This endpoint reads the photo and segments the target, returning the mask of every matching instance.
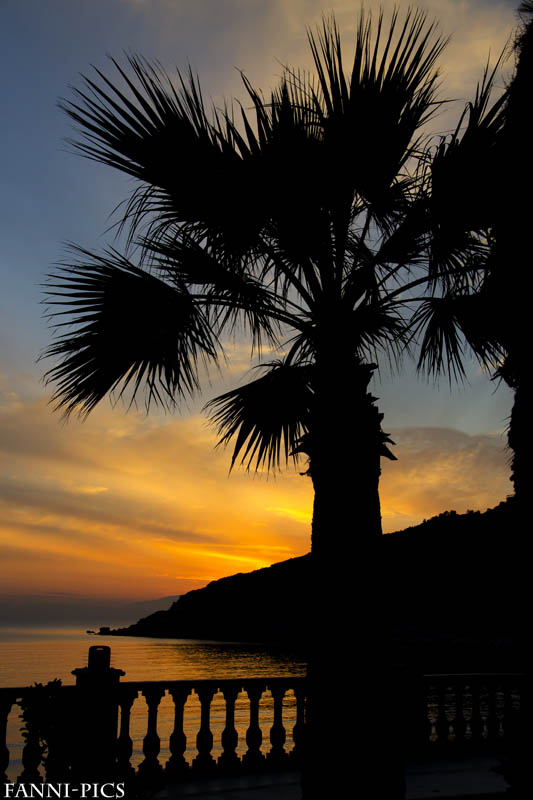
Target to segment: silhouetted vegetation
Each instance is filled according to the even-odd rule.
[[[529,298],[523,282],[531,266],[531,246],[529,238],[530,204],[527,192],[533,178],[533,158],[525,137],[530,125],[531,89],[533,85],[533,4],[525,1],[520,7],[522,22],[515,41],[516,69],[508,89],[504,124],[495,161],[497,195],[494,199],[494,242],[492,256],[489,262],[490,290],[494,300],[494,310],[501,332],[501,340],[505,348],[505,359],[498,373],[514,391],[514,403],[510,419],[508,442],[513,451],[512,476],[516,495],[520,503],[525,504],[527,488],[527,464],[530,457],[532,438],[529,418],[532,405],[529,341],[526,330],[529,308]]]
[[[252,112],[240,108],[240,126],[231,109],[207,113],[196,77],[178,75],[178,89],[160,69],[130,55],[131,77],[114,61],[122,89],[99,71],[62,106],[84,134],[73,146],[85,155],[135,177],[137,186],[127,203],[121,225],[137,248],[137,261],[112,249],[96,256],[83,249],[51,279],[50,296],[68,327],[46,353],[60,361],[46,375],[56,386],[54,397],[60,409],[88,414],[109,391],[129,392],[133,398],[146,387],[145,401],[171,405],[199,389],[201,365],[218,362],[224,353],[223,339],[242,327],[259,353],[264,342],[280,354],[277,360],[263,363],[264,375],[212,401],[208,406],[223,442],[234,441],[233,462],[273,469],[292,457],[307,456],[315,493],[312,545],[329,554],[328,529],[353,525],[364,538],[381,532],[378,486],[381,456],[393,458],[368,384],[380,358],[396,360],[418,341],[420,369],[461,376],[466,343],[484,365],[496,365],[503,354],[498,339],[486,332],[483,337],[456,308],[472,309],[482,287],[490,244],[487,209],[468,201],[469,186],[476,184],[502,123],[502,99],[490,107],[491,76],[487,73],[455,133],[432,148],[420,130],[439,107],[436,62],[445,44],[420,12],[409,12],[401,25],[395,13],[387,32],[380,15],[375,33],[369,16],[361,15],[352,67],[346,75],[338,30],[331,20],[309,37],[317,78],[290,68],[267,100],[243,77]]]
[[[62,685],[61,680],[55,679],[45,684],[37,683],[26,690],[19,702],[21,709],[21,733],[26,746],[30,773],[24,771],[21,776],[22,781],[34,779],[33,765],[42,761],[48,780],[57,781],[68,779],[69,769],[66,765],[71,748],[69,733],[72,729],[71,709],[61,689]]]
[[[60,335],[46,353],[58,361],[47,373],[58,409],[88,414],[109,392],[171,406],[198,391],[203,368],[225,359],[224,341],[244,333],[261,359],[262,375],[207,404],[222,443],[233,443],[232,463],[271,470],[305,455],[315,494],[312,527],[312,572],[306,617],[316,622],[325,616],[335,641],[353,619],[359,670],[364,672],[368,695],[358,700],[366,734],[355,745],[375,782],[359,788],[365,797],[397,796],[396,773],[381,768],[395,754],[375,753],[371,723],[381,715],[368,705],[386,682],[377,676],[384,663],[375,633],[382,629],[384,582],[393,579],[384,566],[378,486],[382,456],[394,459],[369,382],[380,363],[396,363],[410,350],[417,356],[419,369],[431,375],[465,376],[465,354],[471,351],[483,366],[495,369],[506,354],[499,328],[478,324],[485,314],[494,212],[483,189],[489,180],[487,169],[504,122],[505,96],[490,105],[492,74],[487,71],[453,134],[433,142],[424,133],[424,126],[440,107],[437,61],[445,45],[423,13],[409,10],[401,22],[395,10],[387,30],[382,18],[360,13],[352,63],[345,69],[339,32],[332,18],[308,36],[316,75],[288,67],[267,99],[243,76],[245,104],[207,112],[197,77],[178,73],[176,86],[161,69],[136,56],[128,56],[128,72],[114,60],[116,82],[97,69],[62,107],[82,132],[73,148],[136,179],[136,186],[126,203],[120,226],[127,236],[125,255],[113,249],[97,255],[82,248],[50,278],[50,301],[59,306]],[[331,661],[318,637],[310,637],[312,731],[337,726],[328,698]],[[305,782],[306,798],[336,793],[320,764],[318,749]],[[350,764],[347,741],[339,741],[339,760]]]

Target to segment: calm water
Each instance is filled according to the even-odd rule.
[[[259,644],[239,644],[185,640],[169,640],[126,637],[95,637],[70,629],[0,629],[0,686],[24,686],[59,678],[67,685],[75,682],[71,669],[86,666],[88,646],[105,643],[111,647],[112,665],[126,671],[123,681],[192,679],[205,678],[243,678],[269,676],[301,676],[305,674],[305,663],[301,655]],[[131,733],[134,744],[133,763],[142,760],[142,739],[146,732],[146,705],[143,697],[135,701],[132,711]],[[16,707],[10,716],[8,727],[8,743],[11,755],[9,776],[13,778],[20,772],[21,745],[19,711]],[[160,760],[164,763],[168,757],[168,741],[172,727],[173,709],[171,698],[166,695],[161,702],[158,718],[158,730],[161,740]],[[193,695],[187,701],[185,712],[185,729],[188,744],[187,756],[190,760],[195,754],[195,741],[199,726],[200,708],[197,697]],[[225,705],[221,695],[216,695],[212,705],[211,726],[215,741],[213,752],[215,758],[220,752],[220,736],[224,726]],[[236,703],[236,725],[239,735],[238,753],[246,751],[245,736],[249,715],[247,696],[241,693]],[[263,732],[263,752],[269,749],[268,733],[274,717],[270,693],[264,693],[260,708],[260,722]],[[290,692],[284,700],[284,714],[289,750],[291,745],[291,733],[295,720],[295,699]]]

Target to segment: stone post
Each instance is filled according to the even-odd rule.
[[[71,672],[76,678],[76,712],[74,718],[74,733],[76,740],[72,749],[73,755],[73,771],[75,778],[81,782],[89,781],[112,780],[116,774],[118,711],[119,705],[118,690],[120,677],[126,674],[121,670],[110,667],[111,648],[102,644],[89,647],[88,667],[75,669]]]

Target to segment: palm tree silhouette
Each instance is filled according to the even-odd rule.
[[[529,346],[524,332],[527,315],[527,293],[517,290],[529,260],[529,204],[524,201],[523,187],[531,183],[532,159],[523,147],[523,137],[529,123],[529,97],[533,74],[532,49],[533,26],[528,17],[533,11],[533,2],[523,2],[519,9],[523,19],[514,44],[517,59],[514,75],[506,91],[479,124],[471,110],[466,132],[459,126],[454,134],[442,142],[433,164],[434,184],[433,199],[449,209],[445,225],[464,229],[474,218],[490,232],[491,253],[485,260],[485,270],[477,291],[464,298],[460,286],[446,287],[435,303],[436,314],[431,335],[429,326],[418,364],[438,371],[441,367],[439,340],[446,330],[453,330],[458,324],[469,329],[470,341],[489,342],[501,349],[502,357],[494,373],[494,378],[502,378],[515,393],[508,429],[508,443],[513,452],[511,475],[519,514],[525,510],[526,464],[531,449],[528,416],[531,380],[526,351]],[[487,108],[491,79],[487,72],[475,103],[479,112]],[[446,175],[443,189],[438,184],[439,171]],[[473,120],[475,124],[472,138],[468,129]],[[432,363],[433,351],[437,360]]]
[[[233,442],[232,464],[273,469],[305,453],[314,490],[312,549],[316,583],[327,580],[329,609],[366,602],[375,572],[365,573],[365,559],[382,532],[378,489],[381,457],[393,458],[369,382],[381,359],[397,362],[404,350],[420,346],[420,367],[460,375],[467,345],[483,364],[495,365],[502,354],[497,338],[478,335],[468,315],[445,316],[450,303],[476,304],[491,240],[484,214],[451,213],[447,200],[453,187],[454,206],[468,207],[465,191],[481,147],[489,147],[500,124],[501,102],[489,109],[490,76],[486,74],[463,128],[431,149],[421,129],[439,107],[437,60],[445,44],[422,12],[409,11],[401,23],[395,11],[387,31],[381,13],[374,27],[370,15],[360,15],[351,70],[345,74],[338,29],[332,18],[308,36],[317,76],[288,68],[267,100],[242,76],[250,105],[207,112],[197,78],[178,74],[178,89],[160,69],[133,55],[128,58],[133,77],[114,61],[123,89],[98,70],[62,107],[84,134],[73,146],[83,154],[136,178],[137,186],[125,206],[120,228],[127,230],[127,255],[112,249],[97,255],[81,249],[50,278],[49,294],[67,328],[45,352],[59,362],[45,374],[55,385],[54,401],[67,415],[76,409],[84,416],[113,389],[169,406],[199,389],[203,367],[221,360],[224,337],[244,330],[259,353],[265,344],[278,358],[264,364],[260,377],[209,402],[208,407],[223,443]],[[331,703],[317,699],[313,712],[315,731],[326,723]],[[308,796],[324,796],[325,786],[318,779],[307,783]]]
[[[518,10],[522,16],[522,23],[515,44],[517,58],[515,71],[508,89],[504,116],[505,120],[494,162],[498,178],[494,209],[494,244],[489,266],[488,282],[499,324],[501,340],[507,355],[497,374],[514,390],[514,400],[507,439],[513,452],[511,476],[520,510],[525,512],[527,463],[531,447],[531,436],[528,416],[531,403],[531,376],[528,364],[528,340],[524,330],[528,312],[526,294],[517,290],[531,260],[528,232],[531,205],[524,201],[524,187],[529,186],[533,175],[533,162],[528,149],[523,147],[524,132],[528,130],[531,86],[533,81],[533,2],[523,2]]]

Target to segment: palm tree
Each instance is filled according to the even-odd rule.
[[[528,341],[525,331],[529,300],[527,292],[522,291],[523,280],[531,263],[531,247],[528,234],[530,213],[529,203],[524,202],[524,187],[529,187],[533,178],[533,161],[527,147],[524,147],[524,136],[529,127],[530,94],[533,83],[533,2],[523,2],[518,10],[522,15],[522,22],[515,44],[517,59],[514,76],[508,88],[503,125],[494,162],[498,178],[494,209],[494,243],[487,276],[488,288],[499,311],[500,338],[505,349],[506,357],[498,373],[514,391],[514,401],[508,433],[508,443],[513,452],[511,477],[520,509],[525,512],[527,462],[531,448],[530,420],[528,416],[531,405],[531,373],[529,367]]]
[[[437,357],[437,370],[442,366],[437,339],[444,329],[454,329],[459,319],[470,329],[470,338],[497,343],[503,355],[493,377],[503,379],[514,392],[514,402],[509,421],[508,442],[512,452],[511,473],[517,512],[525,511],[526,463],[531,448],[528,416],[531,380],[527,354],[528,344],[525,328],[529,295],[524,289],[523,278],[531,260],[529,238],[529,204],[524,201],[524,188],[531,184],[532,161],[523,140],[529,125],[529,96],[533,78],[533,24],[527,18],[533,11],[533,2],[524,2],[520,7],[522,22],[514,46],[517,58],[513,79],[498,103],[484,117],[484,125],[475,124],[472,146],[468,146],[468,130],[461,134],[459,127],[453,136],[442,142],[433,164],[434,177],[440,172],[446,176],[443,191],[434,183],[441,196],[440,205],[448,207],[447,224],[467,228],[473,212],[490,232],[491,253],[485,261],[485,270],[476,293],[465,298],[452,287],[439,298],[439,325],[435,319],[433,344]],[[423,347],[419,362],[420,367],[429,362],[428,354]],[[456,191],[459,176],[463,176],[462,192]],[[480,136],[484,127],[487,135]]]
[[[341,605],[367,603],[377,574],[365,566],[382,530],[378,489],[381,457],[394,458],[369,383],[381,359],[397,362],[404,350],[421,342],[420,359],[430,370],[460,373],[467,343],[482,363],[494,364],[501,354],[497,340],[475,334],[464,315],[440,325],[447,297],[476,303],[491,238],[484,217],[470,214],[451,219],[445,200],[451,189],[466,188],[459,166],[498,129],[500,104],[488,110],[490,80],[487,74],[468,112],[468,127],[431,151],[421,128],[439,108],[437,60],[445,44],[421,12],[409,11],[401,23],[395,11],[387,31],[381,13],[374,28],[370,15],[361,14],[350,72],[345,74],[339,33],[332,19],[308,36],[317,76],[287,68],[268,101],[242,76],[250,105],[207,113],[197,78],[178,74],[178,89],[160,69],[135,56],[128,57],[132,77],[114,61],[123,89],[98,70],[63,108],[83,133],[73,146],[85,156],[131,175],[138,183],[124,209],[121,227],[127,229],[127,254],[111,249],[96,255],[82,249],[50,278],[49,294],[66,329],[45,353],[58,361],[46,375],[55,385],[54,401],[67,415],[76,409],[84,416],[112,390],[170,405],[198,390],[203,367],[221,361],[224,337],[239,330],[249,335],[258,353],[266,342],[279,358],[264,364],[262,376],[208,403],[222,443],[234,442],[232,464],[272,469],[306,454],[314,492],[312,547],[316,583],[328,586],[321,596],[330,622]],[[329,703],[316,692],[312,716],[315,733],[328,722]],[[315,654],[316,685],[325,682],[328,660]],[[323,796],[324,786],[315,779],[306,792]]]

